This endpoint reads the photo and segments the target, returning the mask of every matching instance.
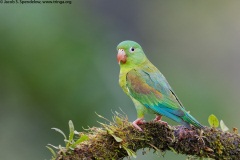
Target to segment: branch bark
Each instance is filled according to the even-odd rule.
[[[198,157],[209,157],[218,160],[222,159],[227,160],[240,160],[240,138],[239,134],[228,132],[224,132],[218,129],[207,127],[202,132],[194,127],[190,131],[182,126],[171,127],[157,122],[148,122],[142,125],[140,125],[144,132],[137,131],[129,122],[118,119],[116,123],[108,125],[102,124],[102,128],[93,127],[87,134],[89,136],[89,140],[81,143],[71,152],[64,153],[60,152],[58,154],[57,160],[100,159],[121,159],[128,156],[134,156],[134,152],[140,149],[149,148],[159,151],[165,151],[169,150],[181,154],[192,155]]]

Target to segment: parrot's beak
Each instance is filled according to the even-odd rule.
[[[127,57],[125,51],[123,49],[119,49],[118,51],[117,58],[119,65],[122,61],[122,63],[126,63],[127,59]]]

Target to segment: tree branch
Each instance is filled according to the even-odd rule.
[[[197,157],[207,157],[215,159],[227,159],[240,160],[240,138],[239,134],[227,132],[224,132],[218,129],[206,127],[203,132],[193,127],[191,131],[181,126],[172,127],[156,122],[148,122],[142,125],[140,125],[144,132],[141,132],[132,127],[131,123],[115,115],[114,123],[106,124],[100,124],[104,127],[100,128],[93,127],[89,129],[88,133],[80,133],[83,134],[88,134],[89,140],[83,142],[76,146],[73,151],[62,153],[64,152],[59,150],[57,160],[100,159],[121,159],[128,156],[135,156],[135,151],[145,148],[150,148],[159,151],[165,151],[169,150],[177,153],[196,156]]]

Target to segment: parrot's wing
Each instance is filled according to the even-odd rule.
[[[176,96],[167,82],[165,78],[159,71],[157,72],[149,72],[150,68],[144,70],[142,69],[133,69],[127,73],[126,81],[127,83],[127,87],[131,96],[133,97],[141,103],[148,108],[152,109],[155,112],[170,118],[180,123],[184,123],[180,117],[184,116],[186,111],[184,109],[181,104],[181,103]]]
[[[171,87],[162,73],[158,71],[158,69],[154,67],[155,68],[145,67],[137,72],[144,72],[141,74],[145,74],[148,75],[148,79],[146,79],[146,83],[151,86],[153,87],[160,92],[165,95],[169,97],[174,101],[177,101],[182,108],[184,108],[183,104],[181,102]]]

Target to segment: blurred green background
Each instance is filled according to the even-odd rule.
[[[51,153],[44,147],[49,143],[56,145],[63,144],[63,137],[49,128],[58,127],[68,134],[68,121],[72,120],[77,130],[82,131],[82,127],[93,126],[99,126],[95,112],[108,118],[112,117],[112,111],[119,111],[119,107],[128,114],[130,121],[136,120],[136,112],[131,100],[124,94],[118,83],[119,67],[116,60],[116,47],[119,42],[129,39],[140,43],[148,57],[161,71],[166,77],[185,106],[202,124],[208,125],[207,119],[210,114],[214,113],[219,119],[223,119],[228,128],[236,127],[240,128],[239,119],[240,107],[240,62],[240,44],[240,23],[239,19],[240,11],[240,1],[143,1],[131,0],[116,1],[106,0],[96,1],[92,0],[84,1],[73,0],[71,5],[36,5],[32,4],[26,5],[15,4],[9,5],[0,4],[0,135],[0,159],[14,160],[50,159]],[[142,156],[140,151],[137,159],[186,159],[186,156],[167,152],[164,158],[154,155],[151,150],[147,155]]]

